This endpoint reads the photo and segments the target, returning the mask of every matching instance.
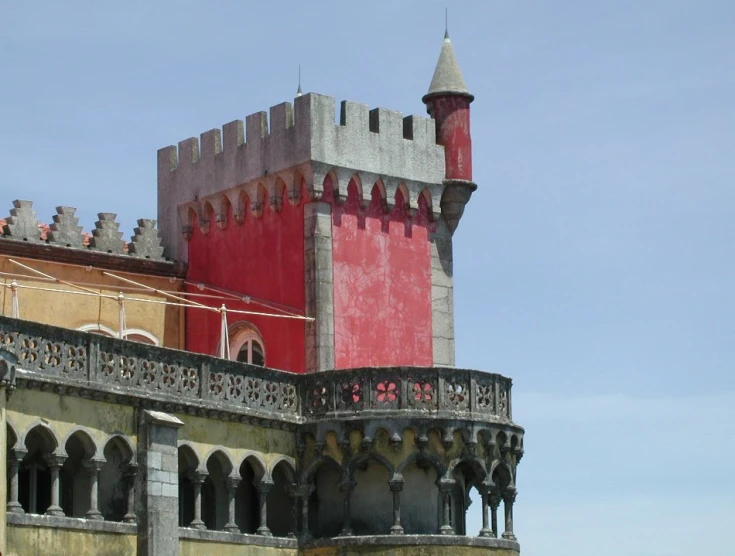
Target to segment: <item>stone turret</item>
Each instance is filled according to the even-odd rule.
[[[437,142],[445,147],[445,190],[441,203],[442,212],[451,232],[455,230],[472,193],[478,187],[472,180],[472,157],[470,123],[470,104],[475,97],[469,92],[458,64],[448,32],[445,32],[442,48],[428,92],[422,99],[430,116],[435,119]]]

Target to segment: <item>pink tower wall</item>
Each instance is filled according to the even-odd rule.
[[[305,305],[304,278],[304,216],[303,203],[295,207],[284,197],[280,213],[271,210],[266,197],[262,216],[256,218],[246,206],[244,223],[240,224],[234,221],[230,207],[226,227],[222,229],[210,218],[211,225],[208,234],[202,234],[195,220],[191,238],[188,245],[189,261],[187,280],[201,282],[291,307],[303,314]],[[241,319],[256,326],[263,338],[266,352],[266,366],[299,373],[305,372],[305,331],[303,321],[259,316],[229,314],[228,321],[230,325]],[[219,314],[197,309],[187,309],[186,344],[188,350],[208,354],[215,354],[219,342],[221,322]],[[247,304],[235,301],[227,301],[227,308],[273,313],[273,310],[254,303]],[[222,301],[195,300],[219,307]],[[194,286],[188,291],[198,291]]]
[[[463,95],[453,95],[449,94],[445,96],[437,96],[429,101],[433,107],[432,111],[437,123],[437,142],[445,147],[446,178],[472,181],[472,156],[470,122],[470,105],[471,99]]]
[[[349,184],[347,198],[343,204],[333,203],[331,180],[325,184],[324,201],[331,202],[333,219],[333,272],[334,294],[335,365],[339,368],[366,366],[408,365],[429,366],[433,364],[432,343],[431,259],[429,238],[430,228],[427,207],[422,197],[419,210],[413,218],[406,216],[402,194],[398,192],[394,209],[388,215],[384,212],[379,192],[375,187],[368,208],[360,209],[355,182]]]

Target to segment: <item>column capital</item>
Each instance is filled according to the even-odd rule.
[[[24,459],[28,452],[28,450],[24,448],[16,448],[8,450],[8,459],[9,463],[20,463]]]
[[[441,493],[450,493],[456,482],[454,479],[440,479],[437,483],[438,488]]]
[[[340,491],[344,494],[345,493],[352,493],[356,485],[356,481],[345,480],[340,483],[339,486]]]
[[[404,485],[404,481],[401,477],[401,479],[394,479],[389,481],[389,485],[391,492],[398,492],[402,491]]]
[[[43,458],[46,462],[49,468],[54,469],[60,469],[64,464],[68,458],[66,455],[56,453],[52,453],[44,456]]]
[[[89,475],[94,475],[99,473],[106,462],[101,459],[91,459],[83,462],[83,465],[86,471]]]
[[[502,498],[505,503],[509,503],[511,504],[515,502],[517,494],[517,490],[513,487],[509,487],[504,490],[502,494]]]
[[[204,471],[196,470],[188,473],[187,477],[193,484],[197,485],[201,485],[205,481],[208,476],[208,472]]]
[[[240,477],[238,477],[230,476],[225,479],[225,484],[228,490],[229,489],[236,489],[239,485],[242,480]]]
[[[126,465],[124,472],[124,476],[129,478],[133,478],[136,477],[138,470],[138,465],[135,463],[131,462]]]
[[[299,485],[296,489],[296,496],[303,498],[307,498],[311,495],[315,488],[313,484],[308,484],[306,485]]]
[[[257,483],[256,487],[259,493],[265,494],[269,493],[274,486],[274,482],[271,480],[267,480],[263,479]]]

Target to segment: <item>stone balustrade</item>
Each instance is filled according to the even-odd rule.
[[[511,380],[496,374],[451,368],[386,367],[329,371],[313,374],[299,375],[188,352],[158,347],[6,317],[0,317],[0,348],[13,353],[18,360],[14,379],[29,387],[52,388],[61,393],[95,397],[136,405],[149,405],[173,411],[236,414],[277,421],[285,428],[300,423],[355,416],[363,418],[392,416],[397,412],[402,416],[460,418],[490,422],[511,423]]]

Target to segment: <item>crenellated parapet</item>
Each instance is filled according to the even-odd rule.
[[[141,218],[129,243],[123,240],[115,213],[99,213],[92,233],[84,232],[76,213],[76,208],[64,206],[56,207],[57,214],[52,216],[52,222],[49,226],[37,220],[32,200],[15,200],[9,216],[2,224],[2,231],[0,241],[11,240],[84,250],[93,252],[163,261],[163,248],[155,220]]]
[[[368,203],[376,186],[388,210],[395,204],[398,190],[408,210],[417,210],[421,195],[434,216],[440,215],[444,173],[444,147],[437,144],[433,119],[414,116],[405,117],[399,112],[378,108],[370,110],[367,105],[348,101],[341,102],[338,121],[335,117],[335,98],[312,93],[296,98],[294,104],[284,103],[270,108],[270,119],[264,111],[246,117],[245,122],[235,121],[179,143],[158,151],[158,192],[159,222],[168,256],[181,260],[187,257],[183,242],[195,214],[203,233],[213,224],[226,226],[227,212],[231,206],[234,220],[243,221],[247,205],[256,218],[266,209],[279,210],[285,199],[293,204],[320,198],[328,179],[337,200],[346,197],[350,182],[355,182],[361,204]],[[300,199],[304,188],[308,199]]]

